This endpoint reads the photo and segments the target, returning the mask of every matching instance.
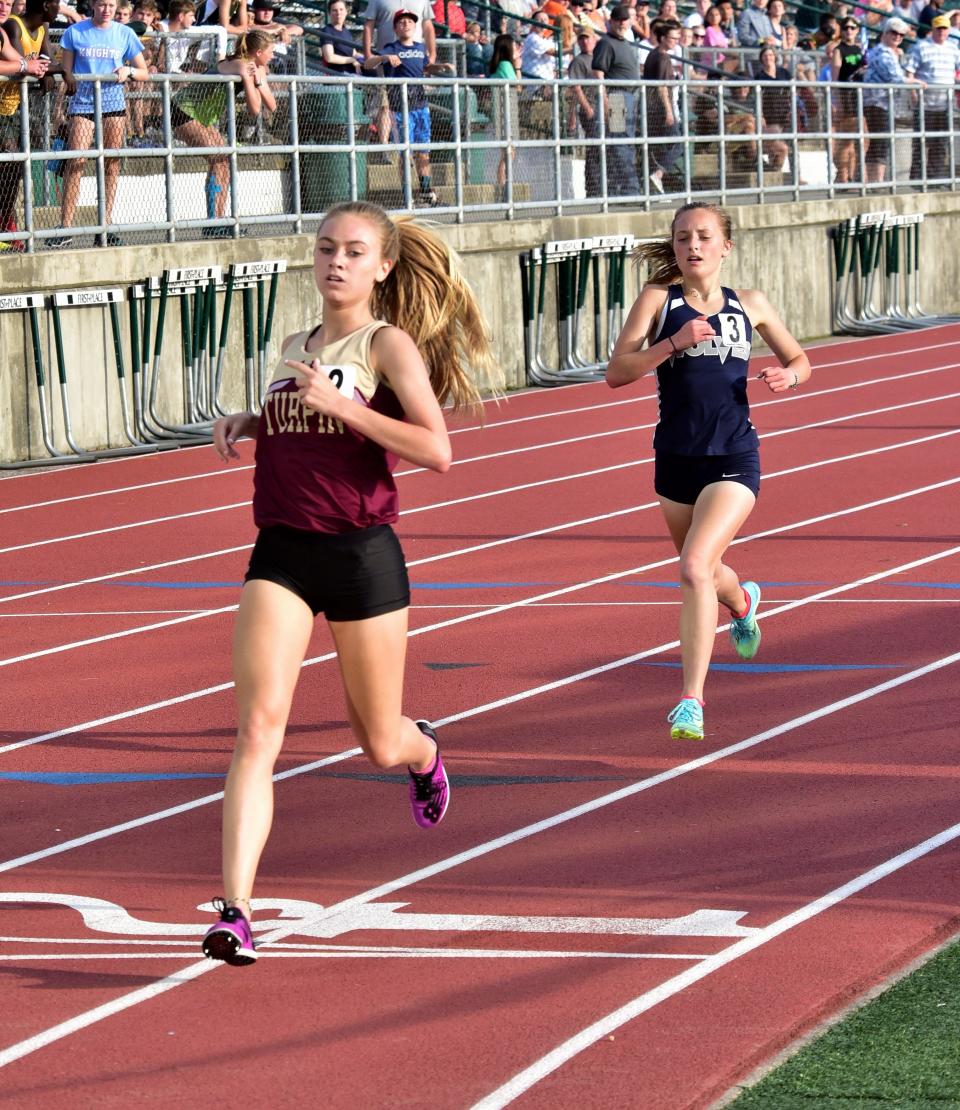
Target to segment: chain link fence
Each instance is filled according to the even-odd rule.
[[[100,110],[102,79],[93,79],[95,106],[91,149],[68,150],[68,121],[60,84],[48,94],[22,79],[19,112],[8,118],[0,158],[0,250],[36,251],[66,246],[112,245],[308,231],[334,203],[367,198],[396,213],[429,208],[434,218],[455,223],[653,207],[693,199],[757,202],[953,188],[957,178],[954,91],[930,88],[922,95],[894,86],[754,80],[700,80],[695,70],[686,80],[668,84],[430,79],[419,83],[270,73],[278,108],[269,115],[250,117],[235,94],[240,80],[216,75],[160,74],[127,90],[127,127],[146,136],[134,146],[106,147]],[[665,115],[662,89],[668,90],[673,113]],[[574,94],[579,83],[590,112]]]

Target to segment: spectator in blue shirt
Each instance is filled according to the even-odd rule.
[[[71,150],[86,150],[91,146],[94,136],[94,82],[75,82],[78,75],[116,76],[116,83],[101,83],[101,119],[104,148],[118,149],[124,145],[126,118],[124,86],[127,80],[148,81],[149,74],[139,39],[130,27],[113,22],[118,0],[93,0],[93,17],[70,26],[61,37],[63,79],[66,91],[70,96],[67,148]],[[64,160],[64,192],[61,224],[65,229],[73,225],[84,159]],[[119,158],[105,159],[105,200],[106,222],[111,222],[119,172]],[[50,246],[66,246],[73,240],[70,236],[50,240]],[[119,236],[107,232],[104,244],[112,246],[120,245]]]
[[[768,44],[776,45],[773,27],[769,17],[766,12],[767,0],[753,0],[752,5],[744,10],[737,23],[737,37],[738,45],[742,47],[757,47]]]
[[[348,10],[346,0],[330,0],[327,10],[327,23],[319,32],[322,57],[325,70],[331,73],[347,76],[357,73],[362,67],[363,54],[357,49],[352,33],[345,26]]]
[[[867,182],[881,182],[885,179],[890,153],[890,139],[872,136],[891,131],[888,90],[875,86],[895,84],[912,84],[925,89],[925,82],[903,71],[900,60],[899,49],[909,25],[897,17],[890,17],[884,24],[880,42],[868,52],[867,66],[862,79],[864,86],[863,94],[864,114],[871,137],[866,155]]]
[[[414,159],[420,187],[417,203],[431,207],[439,204],[439,199],[432,187],[429,153],[431,134],[430,115],[426,92],[422,84],[417,84],[423,77],[453,72],[453,66],[445,63],[428,64],[427,48],[422,41],[418,42],[414,39],[418,17],[414,12],[402,9],[395,13],[393,20],[396,40],[388,44],[364,64],[366,68],[384,67],[386,76],[407,81],[407,115],[409,130],[404,126],[403,100],[401,88],[390,89],[388,93],[389,106],[394,118],[394,126],[391,141],[399,143],[409,143],[424,147],[414,152]]]

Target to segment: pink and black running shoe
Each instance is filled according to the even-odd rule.
[[[422,772],[416,772],[408,768],[410,779],[409,795],[415,823],[422,828],[430,828],[436,826],[442,820],[449,805],[450,793],[450,786],[437,745],[436,757],[432,768]],[[415,722],[422,733],[427,736],[437,744],[436,732],[426,720],[419,720]]]
[[[220,920],[207,930],[202,943],[202,951],[209,958],[222,961],[234,966],[244,966],[254,963],[258,958],[249,922],[238,907],[228,905],[223,898],[214,898],[213,905],[220,913]]]

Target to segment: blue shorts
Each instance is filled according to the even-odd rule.
[[[431,140],[431,124],[429,107],[410,109],[408,113],[410,128],[410,136],[409,141],[413,144],[428,144]],[[407,141],[404,133],[402,112],[394,112],[394,122],[392,141],[397,142],[403,142]]]
[[[329,621],[353,621],[366,619],[409,607],[410,593],[404,556],[398,540],[389,524],[380,524],[354,532],[335,534],[305,532],[281,526],[271,526],[261,530],[255,543],[245,581],[260,579],[273,582],[293,592],[307,604],[315,616],[322,612]]]
[[[720,481],[732,481],[744,485],[757,497],[760,485],[760,471],[759,450],[753,449],[748,451],[731,455],[689,456],[657,451],[655,455],[655,490],[658,495],[672,501],[683,504],[694,505],[700,494],[707,486]]]

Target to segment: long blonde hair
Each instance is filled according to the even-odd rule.
[[[387,321],[410,335],[424,358],[434,393],[441,405],[450,401],[454,410],[479,407],[480,393],[470,370],[482,372],[495,391],[501,376],[492,356],[486,326],[471,288],[459,272],[459,258],[436,233],[404,216],[393,221],[379,206],[362,200],[338,204],[327,212],[323,222],[343,213],[367,219],[380,231],[382,257],[394,263],[386,279],[374,285],[370,308],[376,318]]]
[[[245,60],[251,57],[259,51],[265,49],[276,42],[275,37],[265,32],[254,30],[248,30],[237,38],[233,52],[227,56],[229,60]]]
[[[717,217],[725,240],[732,240],[732,221],[727,211],[716,205],[703,203],[691,202],[680,207],[675,213],[671,224],[670,235],[666,239],[638,244],[632,252],[632,258],[638,265],[645,264],[649,272],[646,283],[668,285],[673,284],[682,279],[682,273],[677,263],[673,240],[676,224],[680,216],[690,211],[700,210],[712,213]]]

